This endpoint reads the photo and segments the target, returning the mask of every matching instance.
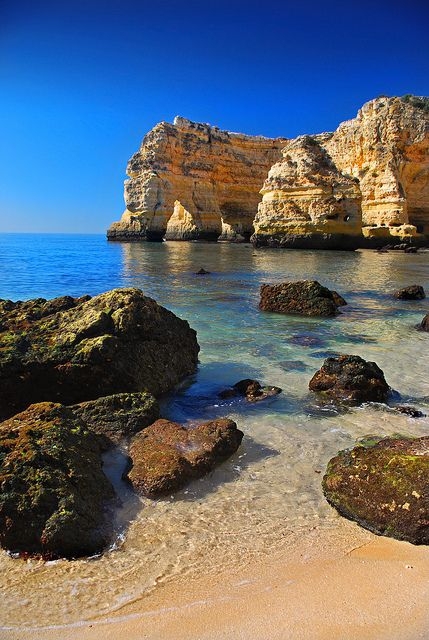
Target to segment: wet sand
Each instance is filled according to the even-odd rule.
[[[178,578],[157,587],[153,592],[126,606],[109,619],[95,619],[67,627],[58,626],[43,629],[35,627],[31,629],[3,630],[1,637],[5,640],[110,640],[121,638],[128,640],[308,640],[415,640],[429,637],[429,549],[370,534],[352,523],[339,519],[334,528],[315,528],[294,539],[278,553],[269,556],[259,555],[245,565],[210,577],[201,576],[193,581]]]

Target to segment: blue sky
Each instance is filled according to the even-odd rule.
[[[286,137],[335,129],[340,121],[353,117],[364,102],[379,95],[429,95],[429,3],[425,0],[381,0],[282,2],[243,1],[105,0],[37,0],[0,0],[0,232],[104,232],[110,223],[119,218],[123,210],[123,183],[127,159],[137,150],[145,133],[160,120],[172,121],[176,114],[234,131]]]

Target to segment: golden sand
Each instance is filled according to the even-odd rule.
[[[429,549],[373,535],[344,520],[339,520],[336,527],[331,529],[314,529],[292,542],[287,549],[267,557],[262,556],[251,564],[210,577],[202,576],[191,582],[178,578],[159,587],[153,592],[126,606],[114,616],[67,627],[61,626],[61,620],[56,627],[2,631],[2,640],[111,640],[121,638],[128,640],[248,640],[413,640],[429,638]]]

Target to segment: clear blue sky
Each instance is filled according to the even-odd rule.
[[[335,129],[340,121],[353,117],[364,102],[378,95],[429,94],[429,2],[425,0],[322,0],[316,1],[167,0],[0,0],[0,231],[27,232],[104,232],[110,223],[119,218],[123,210],[123,181],[128,158],[137,150],[144,134],[160,120],[172,121],[176,114],[234,131],[286,137]]]

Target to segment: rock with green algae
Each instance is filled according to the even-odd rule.
[[[56,403],[46,402],[32,405],[22,412],[0,424],[0,545],[9,551],[52,558],[62,557],[71,558],[93,554],[102,550],[110,540],[111,532],[106,509],[114,497],[113,488],[103,472],[99,439],[68,408]]]
[[[429,544],[429,436],[417,438],[395,437],[369,439],[350,450],[342,451],[328,462],[327,470],[322,483],[324,493],[329,503],[337,509],[339,513],[375,533],[418,544]]]
[[[109,446],[112,442],[117,444],[155,422],[159,417],[159,406],[157,400],[149,392],[138,392],[134,393],[119,393],[70,406],[76,416],[80,418],[91,430],[107,439],[106,445]]]
[[[341,404],[358,405],[367,402],[377,402],[386,403],[390,389],[384,377],[384,373],[375,362],[366,361],[359,356],[353,355],[340,355],[335,357],[328,357],[322,366],[314,375],[309,383],[309,389],[328,399]]]
[[[259,307],[261,310],[287,314],[296,314],[310,316],[320,316],[331,317],[338,314],[338,307],[348,304],[336,291],[331,291],[316,281],[304,280],[305,281],[288,282],[272,285],[265,284],[261,286]]]
[[[133,438],[129,451],[133,466],[126,476],[138,493],[149,496],[163,495],[177,490],[193,479],[201,477],[232,455],[239,448],[243,435],[231,419],[219,419],[205,423],[193,428],[188,428],[161,418]]]
[[[172,389],[177,383],[196,369],[199,349],[195,331],[185,322],[134,287],[113,290],[94,297],[71,298],[67,296],[51,300],[39,299],[22,302],[0,301],[0,419],[5,419],[35,402],[52,401],[68,405],[117,393],[147,390],[157,396]]]

